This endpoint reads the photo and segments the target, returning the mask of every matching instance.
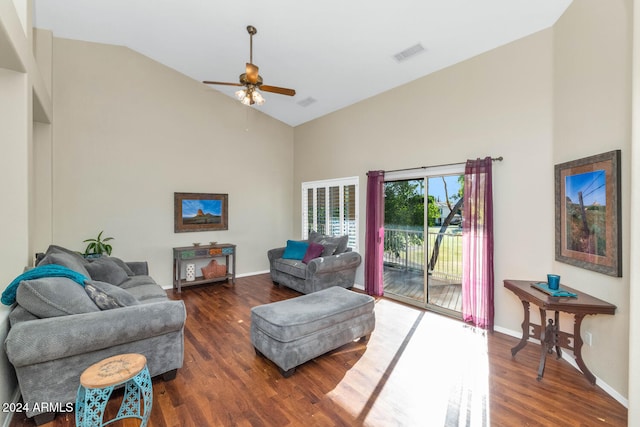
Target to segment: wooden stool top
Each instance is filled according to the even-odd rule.
[[[102,388],[112,386],[126,381],[134,377],[143,370],[146,364],[146,358],[144,355],[132,353],[113,356],[103,360],[89,367],[81,374],[80,383],[86,388]]]

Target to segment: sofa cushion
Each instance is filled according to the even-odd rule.
[[[11,328],[12,327],[21,322],[33,320],[37,320],[39,318],[33,314],[20,305],[18,303],[11,311],[9,315],[9,320]]]
[[[93,280],[85,283],[85,290],[93,302],[102,310],[112,309],[140,304],[137,298],[125,290],[109,283]]]
[[[124,289],[136,298],[142,303],[146,303],[167,300],[168,298],[164,289],[158,285],[156,283],[152,277],[144,275],[136,275],[129,278],[119,285],[120,288]]]
[[[17,289],[16,298],[18,304],[34,315],[40,318],[54,317],[100,311],[98,307],[92,302],[82,286],[70,279],[62,277],[50,277],[32,280],[23,281]]]
[[[287,240],[287,244],[282,258],[286,259],[301,260],[303,259],[308,248],[309,244],[308,242],[291,240]]]
[[[136,273],[132,270],[128,264],[119,258],[115,257],[107,256],[103,255],[103,258],[107,258],[113,261],[114,262],[119,266],[126,272],[128,276],[134,276]]]
[[[302,260],[302,262],[306,264],[311,260],[319,257],[323,254],[324,248],[322,245],[314,242],[310,242],[307,250]]]
[[[50,245],[44,255],[44,256],[56,253],[57,254],[65,254],[76,259],[79,263],[85,263],[86,259],[78,252],[56,245]]]
[[[318,244],[320,244],[324,247],[322,254],[323,257],[330,256],[334,255],[338,245],[336,244],[331,243],[325,240],[321,240]]]
[[[302,279],[306,279],[307,269],[307,265],[302,262],[302,260],[297,260],[280,258],[274,261],[274,268],[279,271],[285,273],[289,274]]]
[[[156,284],[148,283],[148,284],[136,286],[127,290],[142,303],[147,303],[167,300],[168,298],[166,292],[163,288]]]
[[[91,277],[85,266],[86,261],[78,255],[77,257],[64,252],[53,251],[50,254],[48,250],[47,253],[38,265],[44,265],[55,264],[63,266],[68,268],[89,278]]]
[[[309,241],[321,244],[324,246],[331,244],[335,244],[337,247],[333,254],[335,255],[343,253],[347,250],[348,242],[348,235],[338,236],[335,237],[322,234],[312,230],[309,234]]]
[[[99,257],[93,259],[84,266],[92,279],[97,281],[104,282],[114,285],[119,285],[126,280],[129,276],[125,270],[115,261],[109,257]]]
[[[132,276],[127,279],[119,285],[120,288],[125,289],[129,291],[133,288],[140,286],[144,286],[149,284],[153,284],[159,287],[151,276],[145,275],[135,275],[137,276]]]

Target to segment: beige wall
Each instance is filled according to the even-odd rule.
[[[30,262],[31,244],[34,234],[34,152],[35,128],[43,130],[39,137],[41,142],[46,143],[48,123],[36,123],[35,119],[48,122],[48,115],[51,111],[50,98],[35,60],[30,28],[31,0],[0,1],[0,144],[2,152],[0,159],[0,198],[5,203],[0,213],[0,235],[4,244],[0,248],[0,283],[9,284]],[[0,402],[11,402],[18,397],[14,372],[3,351],[0,355],[0,377],[4,379],[0,384]],[[9,327],[8,316],[10,309],[0,304],[0,342],[4,341]],[[3,411],[0,415],[0,425],[6,424],[11,414]]]
[[[460,162],[470,158],[504,155],[505,161],[494,164],[496,303],[496,324],[516,331],[521,320],[521,308],[515,298],[502,289],[501,281],[506,278],[544,277],[552,265],[553,233],[548,237],[539,230],[553,230],[553,213],[547,209],[547,216],[533,206],[553,206],[552,125],[552,31],[547,30],[464,62],[297,128],[295,150],[295,182],[297,187],[304,181],[353,175],[360,175],[360,240],[364,242],[365,216],[366,172],[373,169],[388,170]],[[294,205],[295,217],[300,216],[300,193],[296,192]],[[521,225],[535,223],[535,228]]]
[[[622,150],[622,227],[623,277],[615,278],[554,261],[553,270],[562,276],[563,280],[582,290],[616,305],[617,309],[615,316],[586,316],[582,326],[583,332],[592,332],[594,346],[582,348],[584,360],[591,370],[624,396],[628,396],[629,330],[629,283],[630,248],[629,231],[631,216],[630,204],[631,126],[631,64],[632,0],[618,0],[603,2],[596,0],[582,0],[573,3],[554,27],[554,131],[553,160],[556,164],[616,149]]]
[[[231,242],[238,245],[237,270],[241,274],[268,270],[266,251],[292,232],[292,216],[291,212],[293,168],[293,131],[291,127],[246,107],[210,88],[125,47],[83,42],[54,38],[54,74],[53,195],[53,242],[77,250],[84,250],[83,240],[97,235],[101,230],[115,238],[113,255],[128,260],[147,260],[153,277],[166,289],[172,286],[172,247],[190,245],[194,242]],[[229,231],[174,233],[173,192],[229,193]]]
[[[5,202],[0,214],[0,234],[5,244],[0,245],[0,283],[7,285],[21,272],[28,259],[28,238],[29,234],[28,223],[28,158],[29,142],[28,138],[27,75],[0,68],[0,131],[0,144],[2,152],[0,159],[0,181],[4,182],[0,187],[0,199]],[[9,380],[0,385],[0,402],[10,402],[14,397],[14,391],[17,384],[12,369],[3,351],[0,360],[0,375]],[[0,342],[4,342],[9,326],[8,321],[9,307],[0,304]],[[0,412],[0,425],[8,415]]]
[[[389,170],[464,161],[469,158],[504,155],[504,162],[494,164],[495,256],[495,297],[497,330],[519,334],[523,311],[519,300],[501,286],[504,279],[543,279],[550,271],[561,274],[565,283],[600,297],[618,306],[617,315],[586,318],[583,329],[592,333],[594,346],[584,348],[584,358],[604,387],[622,401],[628,396],[628,274],[618,279],[556,262],[554,255],[554,164],[618,148],[623,150],[623,236],[629,228],[630,68],[631,15],[629,1],[602,2],[597,0],[582,1],[573,3],[555,27],[530,36],[296,128],[294,182],[297,189],[303,181],[360,175],[360,239],[364,242],[365,216],[366,171],[374,169]],[[629,240],[625,237],[623,243],[623,265],[629,265]],[[294,218],[300,218],[300,193],[295,191]],[[572,331],[573,319],[561,318],[561,329]],[[363,276],[361,267],[358,278],[362,284]],[[532,319],[537,320],[537,310],[533,310]]]
[[[632,101],[631,176],[631,205],[630,212],[638,212],[640,208],[640,152],[640,27],[636,24],[633,28]],[[640,361],[640,340],[634,339],[629,339],[629,408],[628,425],[640,425]],[[640,329],[640,263],[634,262],[629,266],[630,272],[630,303],[629,337],[637,337]],[[636,221],[632,221],[630,227],[630,259],[636,260],[640,251],[640,224]],[[640,22],[640,0],[633,0],[633,7],[634,24]]]

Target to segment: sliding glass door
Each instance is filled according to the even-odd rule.
[[[385,296],[459,317],[461,309],[462,217],[462,200],[463,184],[462,173],[429,174],[401,179],[386,178],[385,187],[384,279]]]

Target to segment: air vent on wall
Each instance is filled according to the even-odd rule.
[[[298,102],[297,103],[297,104],[303,107],[307,107],[312,104],[318,101],[314,98],[312,97],[308,97]]]
[[[394,59],[398,62],[402,62],[422,52],[427,50],[419,43],[414,45],[394,55],[393,54]]]

